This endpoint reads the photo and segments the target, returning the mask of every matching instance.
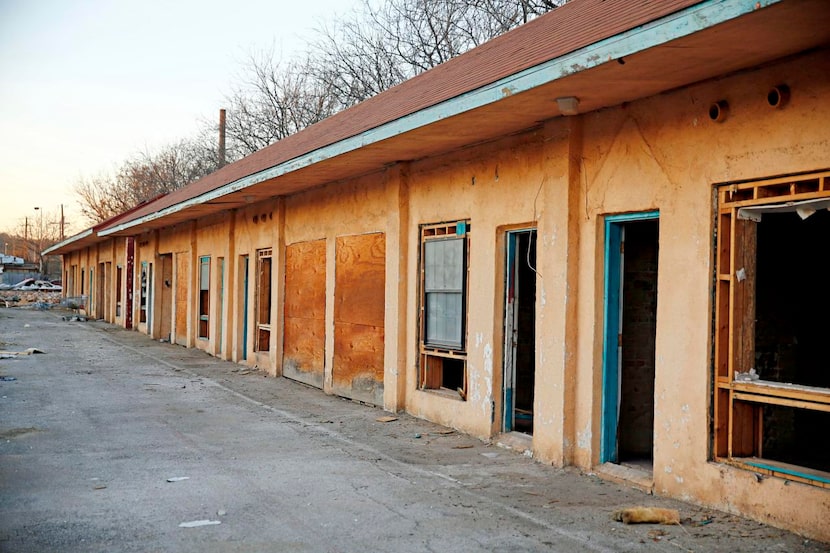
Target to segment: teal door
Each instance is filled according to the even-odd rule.
[[[602,372],[602,414],[600,462],[619,462],[622,457],[650,458],[653,445],[653,415],[654,347],[656,322],[658,211],[609,216],[605,217],[605,255],[603,349]],[[626,258],[631,260],[627,271]],[[627,245],[627,234],[632,236]]]

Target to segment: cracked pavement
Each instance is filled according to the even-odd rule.
[[[286,379],[265,377],[262,373],[238,374],[241,367],[195,350],[153,341],[146,336],[101,322],[65,322],[60,312],[0,308],[0,350],[43,349],[45,354],[0,360],[0,374],[17,380],[0,380],[0,551],[64,552],[147,551],[251,552],[264,551],[362,552],[531,551],[591,552],[642,551],[769,551],[808,552],[828,550],[827,545],[728,514],[650,495],[570,469],[556,469],[506,449],[404,414],[387,424],[377,421],[384,411],[335,397]],[[683,526],[627,526],[611,520],[613,510],[631,505],[650,505],[680,509]],[[180,522],[211,521],[211,525],[182,528]],[[171,477],[189,477],[171,484]]]

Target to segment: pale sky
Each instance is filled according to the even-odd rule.
[[[79,178],[110,172],[133,154],[194,136],[204,121],[218,119],[218,112],[235,79],[242,75],[244,63],[250,52],[273,49],[284,59],[304,51],[316,28],[358,5],[359,0],[234,0],[0,0],[0,231],[11,230],[28,217],[39,215],[33,207],[40,207],[48,213],[58,212],[62,203],[71,226],[66,235],[88,228],[88,223],[82,219],[72,187]]]

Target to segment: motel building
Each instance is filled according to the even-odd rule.
[[[571,466],[667,496],[748,517],[820,540],[830,540],[830,321],[830,4],[825,0],[575,0],[494,40],[177,190],[96,225],[47,250],[63,257],[65,296],[85,296],[88,315],[142,333],[394,412],[400,411],[525,451],[551,466]]]

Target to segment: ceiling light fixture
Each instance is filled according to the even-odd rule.
[[[578,111],[579,103],[579,98],[572,96],[562,97],[556,98],[557,105],[562,115],[569,116],[576,115],[580,112]]]

